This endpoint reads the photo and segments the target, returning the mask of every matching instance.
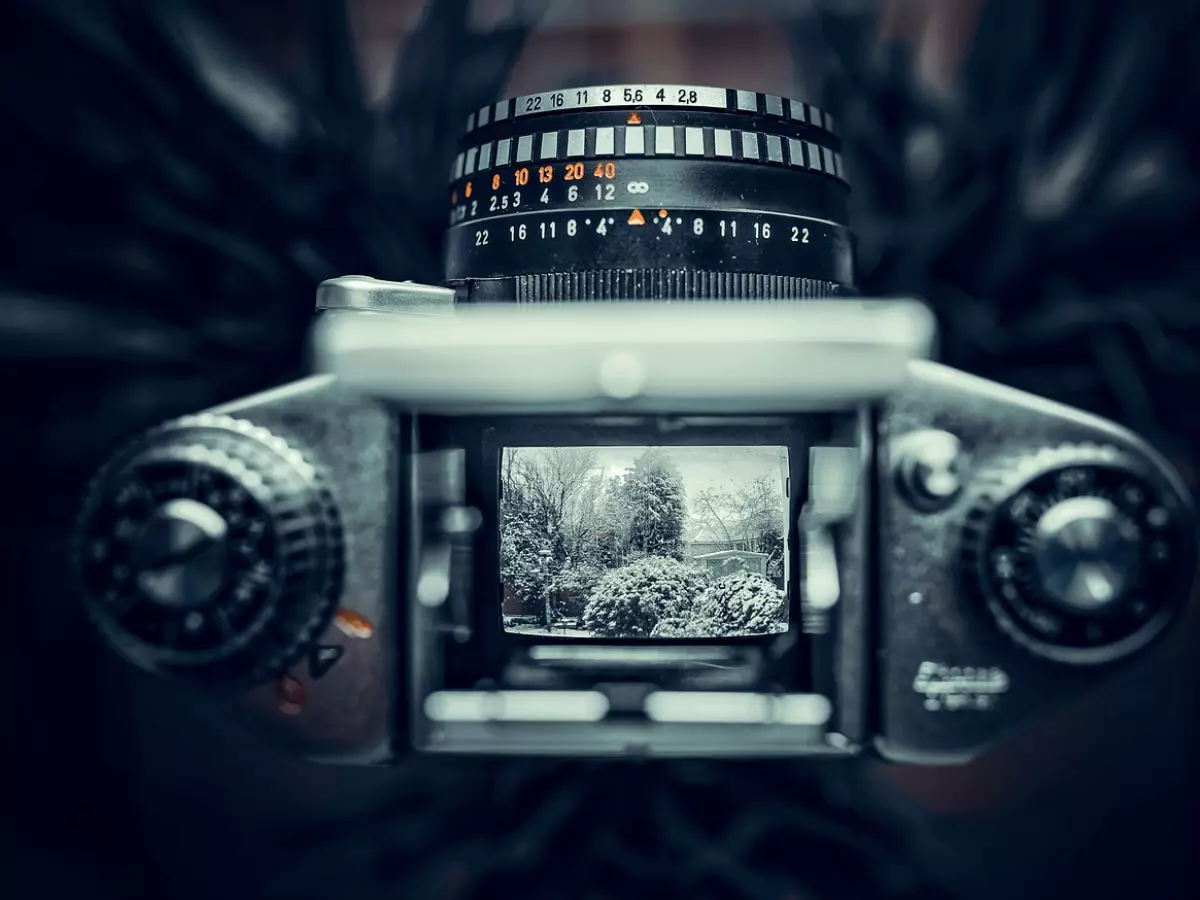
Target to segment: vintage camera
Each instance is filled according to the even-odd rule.
[[[231,709],[287,748],[316,760],[379,765],[407,752],[597,756],[849,755],[866,749],[906,763],[957,763],[1098,681],[1164,633],[1183,609],[1194,577],[1197,523],[1186,489],[1166,462],[1134,435],[1106,421],[933,363],[935,324],[921,303],[854,298],[844,175],[833,122],[813,105],[750,92],[685,86],[623,85],[575,89],[507,100],[474,113],[451,176],[446,285],[393,284],[355,275],[324,283],[318,292],[313,377],[162,425],[117,454],[95,480],[80,518],[75,556],[91,616],[114,649],[143,668],[228,697]]]

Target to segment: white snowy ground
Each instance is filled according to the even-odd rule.
[[[506,625],[505,630],[510,633],[541,635],[547,635],[557,637],[585,638],[594,636],[589,630],[554,628],[547,632],[541,625]]]
[[[577,629],[569,629],[555,628],[549,633],[539,625],[505,625],[505,631],[509,633],[537,635],[548,635],[558,637],[585,638],[596,637],[590,631]],[[787,629],[786,623],[771,627],[767,634],[784,633]]]

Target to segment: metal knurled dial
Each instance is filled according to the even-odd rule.
[[[962,563],[967,587],[978,591],[1001,629],[1019,645],[1042,657],[1064,663],[1091,664],[1112,661],[1142,648],[1164,629],[1184,604],[1194,571],[1194,518],[1186,499],[1140,458],[1110,446],[1068,445],[1000,461],[979,475],[973,507],[965,524]]]
[[[337,509],[317,469],[284,440],[261,427],[228,416],[203,414],[177,420],[158,428],[117,456],[94,481],[78,523],[75,557],[91,616],[107,640],[123,655],[143,668],[213,684],[246,684],[269,680],[298,658],[327,623],[340,590],[343,566],[342,531]]]

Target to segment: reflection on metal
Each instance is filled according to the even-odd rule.
[[[703,693],[655,691],[645,699],[645,712],[652,721],[661,723],[730,724],[782,724],[814,727],[824,725],[830,718],[832,707],[827,697],[816,694],[801,694],[777,696],[736,692],[707,692]]]
[[[895,474],[904,499],[920,510],[932,512],[950,506],[961,493],[966,478],[964,453],[960,440],[950,432],[934,429],[921,429],[904,435],[897,440],[893,449]]]
[[[374,628],[371,622],[365,617],[351,610],[341,609],[336,614],[334,618],[334,625],[345,635],[356,638],[365,639],[372,637],[374,633]]]
[[[605,695],[597,691],[440,691],[431,694],[426,698],[424,706],[426,715],[435,722],[596,722],[602,720],[608,712],[609,702]]]
[[[799,518],[805,563],[801,593],[802,626],[807,633],[821,634],[828,630],[828,611],[839,602],[841,591],[839,565],[833,528],[855,516],[860,496],[863,460],[857,447],[813,447],[810,452],[809,479],[809,497]]]
[[[455,298],[452,289],[412,282],[391,282],[360,275],[353,275],[326,280],[320,284],[317,291],[316,306],[317,310],[346,309],[381,312],[447,315],[453,312]]]
[[[279,679],[276,685],[276,699],[280,711],[286,715],[292,716],[297,715],[302,711],[307,697],[307,691],[303,683],[292,675],[285,675]]]

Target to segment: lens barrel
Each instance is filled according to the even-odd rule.
[[[768,94],[707,87],[643,84],[584,87],[519,97],[488,106],[469,116],[463,148],[452,164],[445,278],[466,302],[545,302],[641,299],[797,299],[853,294],[853,241],[847,220],[848,193],[836,130],[829,114],[809,104]]]

